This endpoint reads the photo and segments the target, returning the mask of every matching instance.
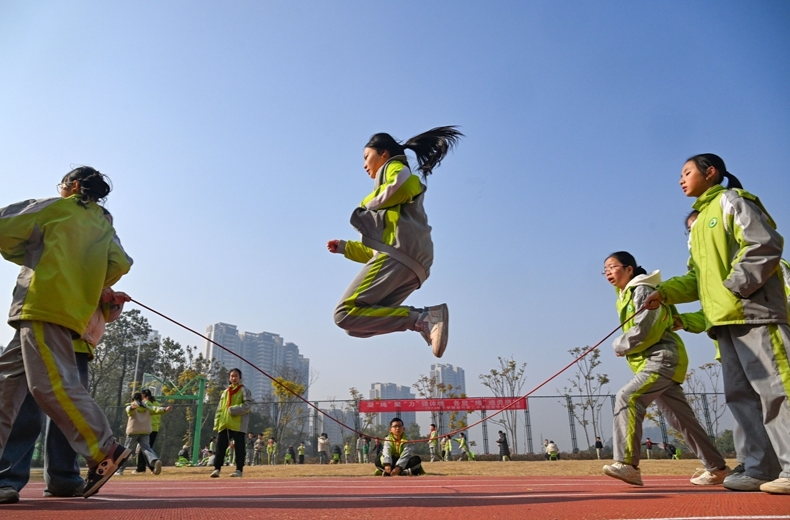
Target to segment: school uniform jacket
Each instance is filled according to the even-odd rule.
[[[79,194],[66,198],[28,200],[0,209],[0,253],[5,259],[22,266],[13,295],[8,321],[12,325],[21,320],[40,321],[61,325],[82,336],[99,301],[102,289],[111,286],[129,271],[133,261],[124,251],[112,225],[107,221],[100,206],[91,201],[83,206],[79,202]]]
[[[756,196],[739,189],[727,189],[717,184],[701,195],[693,205],[700,213],[691,230],[691,258],[688,263],[692,269],[685,275],[672,278],[658,285],[657,289],[666,303],[673,304],[700,300],[706,318],[712,326],[744,324],[772,324],[788,322],[788,310],[781,270],[779,266],[783,247],[783,237],[776,231],[774,222]]]
[[[634,373],[648,370],[670,378],[679,383],[684,383],[688,360],[684,345],[680,337],[671,330],[673,325],[673,315],[677,314],[673,307],[665,304],[655,310],[645,310],[628,320],[641,307],[648,295],[652,293],[661,279],[659,270],[648,274],[635,276],[622,291],[616,288],[617,298],[617,308],[623,328],[623,334],[612,343],[615,353],[625,356]]]
[[[419,177],[411,172],[405,156],[401,155],[389,159],[376,173],[374,189],[353,212],[350,220],[353,227],[361,233],[361,242],[353,241],[341,241],[338,251],[347,258],[363,263],[368,262],[374,255],[376,251],[386,254],[410,268],[417,275],[420,285],[428,278],[433,259],[433,245],[431,237],[431,231],[424,208],[423,202],[426,186],[422,184]]]
[[[218,432],[225,430],[237,431],[246,433],[248,428],[249,416],[252,407],[253,401],[251,392],[243,384],[231,385],[223,391],[215,416],[214,426],[214,430]]]
[[[412,444],[408,442],[405,435],[402,436],[400,442],[396,441],[390,433],[384,441],[381,459],[382,466],[389,465],[393,466],[395,465],[399,466],[403,469],[405,469],[412,455]]]

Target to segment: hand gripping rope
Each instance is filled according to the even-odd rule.
[[[161,317],[217,346],[253,368],[282,388],[327,418],[333,421],[343,428],[358,435],[382,441],[387,439],[372,436],[359,431],[339,421],[319,408],[243,357],[200,333],[165,315],[131,298],[130,301],[147,310]],[[450,437],[490,419],[508,410],[521,400],[525,399],[581,360],[619,330],[629,321],[647,308],[643,306],[597,343],[583,352],[571,362],[527,393],[512,401],[509,405],[474,423],[442,435],[442,437]],[[431,438],[410,439],[406,442],[414,443],[428,442]]]

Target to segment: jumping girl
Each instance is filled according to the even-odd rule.
[[[82,384],[75,356],[73,340],[83,335],[101,297],[105,301],[114,300],[114,294],[110,287],[129,271],[132,261],[123,250],[112,226],[105,217],[101,205],[111,190],[107,177],[91,167],[84,166],[70,171],[58,185],[60,198],[28,200],[0,209],[0,252],[8,260],[22,266],[13,295],[9,322],[16,330],[14,338],[0,356],[0,453],[4,450],[13,423],[28,390],[40,407],[61,430],[74,450],[86,459],[89,469],[83,493],[85,497],[95,494],[126,460],[131,453],[115,440],[106,417]]]
[[[644,311],[629,319],[637,311],[642,308],[644,301],[660,280],[660,271],[654,271],[648,275],[631,254],[622,251],[611,254],[605,261],[603,275],[616,288],[618,313],[623,324],[623,334],[614,341],[613,348],[618,357],[625,356],[635,376],[617,393],[613,426],[613,453],[614,463],[603,467],[604,474],[638,486],[643,485],[639,468],[641,453],[642,423],[648,406],[654,401],[670,425],[682,434],[691,450],[703,463],[705,470],[702,474],[691,478],[691,483],[698,485],[715,485],[723,482],[729,470],[724,460],[696,418],[684,395],[681,385],[685,378],[688,361],[683,342],[672,330],[674,309],[665,304],[656,310]]]
[[[780,266],[783,243],[774,222],[757,197],[742,189],[740,182],[727,171],[724,161],[715,154],[702,154],[690,158],[682,168],[680,184],[686,196],[698,198],[693,206],[700,214],[691,229],[691,269],[686,275],[672,278],[658,285],[645,301],[647,308],[656,309],[662,302],[673,304],[699,300],[710,327],[708,334],[718,342],[721,357],[725,396],[729,408],[744,431],[745,473],[727,476],[723,484],[728,489],[790,494],[790,382],[788,308]],[[727,189],[722,184],[725,177],[728,181]]]
[[[412,330],[420,332],[437,357],[441,357],[448,343],[449,312],[446,303],[421,309],[402,305],[403,301],[428,278],[433,259],[433,244],[423,202],[427,178],[463,135],[452,126],[435,128],[412,138],[401,144],[388,134],[379,133],[372,136],[364,149],[364,169],[374,181],[374,189],[353,212],[350,223],[361,233],[362,241],[329,240],[327,250],[366,265],[343,294],[334,314],[335,323],[351,336],[366,337],[399,331]],[[416,153],[418,167],[422,180],[411,171],[405,153],[406,148]]]
[[[235,447],[235,458],[236,470],[229,476],[234,477],[242,477],[245,458],[245,438],[253,401],[251,391],[241,384],[242,374],[239,368],[232,368],[229,373],[229,386],[223,391],[215,414],[214,429],[218,434],[215,453],[214,470],[211,474],[210,478],[218,478],[225,459],[225,454],[232,440]]]

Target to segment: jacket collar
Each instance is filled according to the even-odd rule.
[[[632,289],[640,285],[655,288],[661,281],[661,277],[660,270],[656,270],[650,273],[642,275],[638,275],[631,279],[624,289],[618,293],[621,299]]]
[[[722,192],[726,190],[721,184],[718,184],[713,186],[704,192],[697,200],[693,205],[693,208],[699,211],[701,211],[716,197]]]

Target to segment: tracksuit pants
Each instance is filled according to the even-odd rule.
[[[670,378],[653,371],[646,370],[636,374],[616,395],[615,414],[613,424],[613,460],[638,467],[641,456],[642,425],[648,405],[655,402],[670,426],[682,434],[691,450],[700,460],[708,471],[726,467],[726,462],[720,454],[706,432],[699,423],[683,392],[681,385]]]
[[[81,476],[77,456],[66,438],[54,422],[47,419],[29,391],[15,420],[0,461],[0,487],[11,487],[18,492],[26,485],[29,479],[32,459],[38,437],[34,432],[40,432],[45,425],[44,477],[46,485],[45,491],[58,496],[70,496],[84,486],[84,481]],[[87,390],[89,374],[87,353],[74,353],[80,380]]]
[[[219,470],[223,467],[226,452],[229,446],[230,440],[234,440],[235,452],[235,463],[237,471],[243,471],[245,459],[246,451],[245,441],[246,433],[226,429],[218,433],[216,446],[214,468]]]
[[[0,356],[0,449],[0,456],[4,450],[15,420],[28,392],[30,392],[38,405],[59,428],[75,452],[83,456],[90,467],[95,467],[109,454],[116,444],[112,431],[105,415],[82,384],[73,347],[72,331],[64,327],[46,322],[32,321],[20,321],[14,338]]]
[[[419,287],[419,281],[415,273],[405,265],[382,253],[377,253],[363,268],[347,288],[335,310],[334,317],[335,323],[351,336],[364,338],[399,331],[412,330],[422,310],[401,305],[410,294]]]
[[[744,457],[745,475],[762,480],[773,480],[779,477],[790,478],[790,402],[790,368],[788,347],[790,343],[790,327],[786,324],[740,325],[718,326],[712,329],[720,348],[726,402],[739,426],[744,430],[742,453],[738,452],[738,457]]]

